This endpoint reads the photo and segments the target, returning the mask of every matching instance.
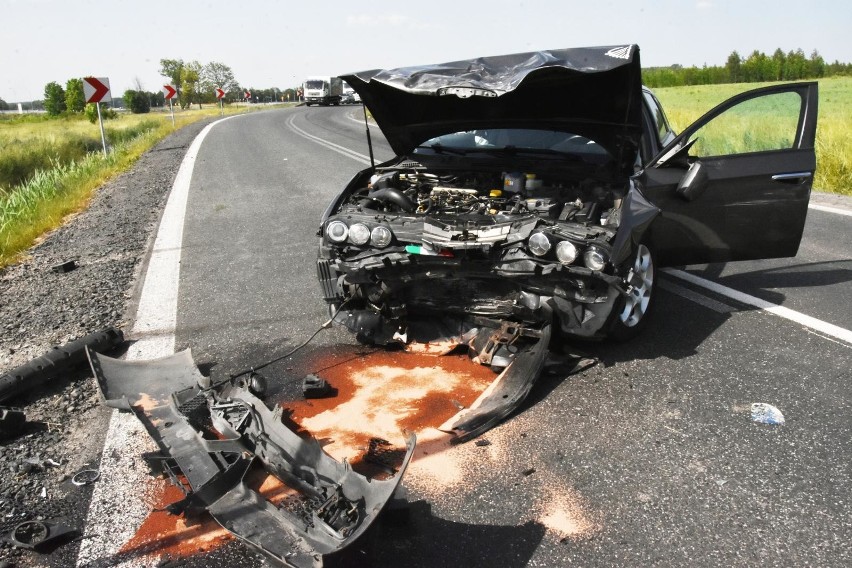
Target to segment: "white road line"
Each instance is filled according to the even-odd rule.
[[[847,216],[852,216],[852,210],[843,209],[821,205],[811,203],[807,206],[811,209]]]
[[[371,165],[369,157],[349,149],[308,133],[295,125],[294,120],[295,116],[291,116],[287,122],[288,127],[297,134],[307,139],[336,152],[362,163],[366,165]]]
[[[716,293],[797,323],[826,335],[852,344],[852,331],[840,327],[804,314],[744,293],[722,285],[699,277],[681,270],[669,269],[662,269],[665,273],[681,279]]]
[[[140,457],[141,453],[156,450],[156,445],[132,413],[120,413],[116,409],[111,417],[100,464],[100,480],[94,487],[86,524],[86,538],[82,539],[76,566],[143,566],[142,560],[119,563],[112,560],[121,547],[131,539],[152,508],[151,495],[147,494],[150,481],[144,461]],[[209,124],[196,137],[188,149],[177,174],[162,216],[145,277],[134,324],[128,338],[136,340],[128,350],[127,359],[136,360],[160,358],[174,353],[181,252],[185,212],[194,165],[203,140],[213,127],[236,116],[232,116]]]
[[[734,311],[733,307],[705,296],[685,287],[678,285],[666,280],[662,280],[658,283],[660,288],[675,294],[719,313],[730,313]]]

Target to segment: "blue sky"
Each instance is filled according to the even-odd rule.
[[[159,90],[164,81],[158,72],[160,58],[223,62],[231,67],[242,86],[286,88],[300,83],[305,76],[443,62],[479,56],[566,47],[639,43],[644,66],[722,64],[733,49],[745,56],[755,49],[770,53],[780,46],[785,51],[801,47],[808,55],[815,48],[829,61],[852,62],[852,6],[841,1],[673,0],[591,0],[585,1],[421,0],[416,3],[379,0],[365,2],[263,1],[250,2],[183,0],[145,2],[118,0],[0,0],[0,97],[9,102],[42,98],[45,83],[90,75],[109,78],[114,94],[120,94],[138,79],[147,91]]]

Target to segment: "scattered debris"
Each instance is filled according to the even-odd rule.
[[[302,389],[305,398],[324,398],[330,396],[333,390],[330,384],[324,379],[313,374],[309,374],[304,379]]]
[[[480,439],[475,442],[475,446],[483,447],[491,445],[490,441],[486,439]]]
[[[782,425],[786,422],[781,411],[776,407],[766,403],[753,403],[751,406],[751,417],[754,422],[765,424],[778,425]]]
[[[74,270],[79,267],[77,260],[71,260],[52,266],[51,269],[52,271],[58,273],[67,273]]]
[[[123,332],[113,326],[103,331],[91,334],[66,344],[61,347],[56,347],[47,353],[0,376],[0,403],[16,395],[36,387],[85,361],[85,349],[100,353],[108,352],[124,341]]]
[[[76,473],[71,479],[72,483],[76,486],[82,486],[91,484],[98,480],[100,476],[100,472],[98,470],[90,469],[85,469]]]
[[[133,411],[160,448],[159,455],[147,457],[156,463],[185,497],[166,508],[174,514],[205,510],[223,527],[245,543],[285,566],[313,567],[321,564],[321,556],[339,551],[354,542],[370,526],[397,489],[414,451],[415,434],[408,434],[405,457],[395,476],[389,479],[369,479],[353,471],[347,462],[338,462],[325,452],[315,438],[304,439],[282,423],[282,407],[271,410],[240,382],[211,385],[209,379],[200,374],[188,350],[160,359],[141,362],[120,361],[88,351],[91,366],[108,406]],[[258,466],[292,490],[292,495],[277,505],[250,487],[245,480],[246,473]]]
[[[12,438],[21,432],[26,422],[26,418],[24,412],[19,409],[6,407],[0,407],[0,440]]]
[[[22,522],[15,526],[9,534],[5,537],[6,541],[17,547],[32,550],[41,551],[51,544],[56,542],[63,537],[68,537],[78,534],[76,530],[58,522],[50,521],[29,520]]]
[[[252,394],[258,397],[263,398],[267,392],[268,382],[265,376],[258,372],[252,371],[249,375],[244,385]]]
[[[536,472],[536,469],[532,467],[531,467],[522,471],[522,475],[527,476],[531,475]]]

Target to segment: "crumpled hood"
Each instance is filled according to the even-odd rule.
[[[372,70],[341,76],[360,95],[397,155],[409,154],[419,145],[435,136],[460,131],[489,128],[532,128],[565,130],[590,138],[607,148],[623,167],[630,168],[634,163],[641,133],[641,70],[638,45],[625,45],[540,51],[388,70]]]

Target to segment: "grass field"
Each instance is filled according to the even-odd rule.
[[[53,119],[40,115],[5,115],[0,121],[0,267],[7,265],[34,243],[37,238],[61,225],[63,218],[84,208],[96,189],[108,180],[129,168],[144,152],[174,130],[167,111],[138,115],[120,114],[116,119],[105,121],[106,139],[111,152],[103,157],[99,127],[81,116]],[[212,106],[203,110],[175,111],[177,129],[203,118],[219,116],[219,109]],[[237,114],[270,107],[225,107],[225,114]]]
[[[819,80],[819,108],[816,147],[817,157],[817,171],[814,183],[815,189],[848,195],[852,195],[852,77],[839,77]],[[752,83],[677,87],[654,89],[675,129],[679,132],[717,104],[736,94],[773,83]],[[730,140],[742,139],[743,124],[731,124],[726,127],[730,129]]]

